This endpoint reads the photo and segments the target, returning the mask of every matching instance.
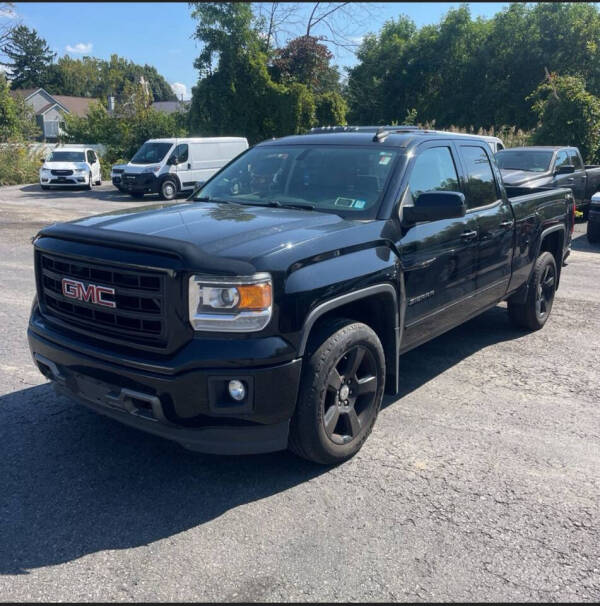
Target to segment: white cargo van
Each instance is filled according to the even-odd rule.
[[[147,193],[158,193],[162,199],[171,200],[175,198],[178,192],[193,190],[197,183],[205,181],[232,159],[248,148],[247,138],[237,137],[216,137],[214,138],[183,138],[151,139],[145,142],[126,166],[121,176],[121,191],[128,192],[134,197],[142,197]]]

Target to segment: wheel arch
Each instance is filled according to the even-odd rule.
[[[178,194],[182,189],[182,185],[178,175],[175,173],[167,173],[159,177],[158,184],[158,189],[160,193],[160,189],[165,181],[170,180],[174,182],[176,186]]]
[[[318,332],[319,328],[325,323],[336,318],[345,318],[356,321],[362,322],[374,330],[381,342],[385,354],[386,376],[385,394],[395,394],[398,389],[398,379],[400,328],[400,310],[396,288],[390,282],[371,286],[333,298],[318,305],[308,314],[303,326],[299,348],[299,355],[303,356],[309,348],[310,337]]]

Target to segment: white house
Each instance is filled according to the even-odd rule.
[[[10,91],[11,95],[22,97],[26,103],[32,107],[35,113],[38,124],[42,130],[42,140],[49,141],[55,141],[62,132],[61,125],[63,123],[65,114],[71,114],[82,117],[87,115],[91,104],[99,100],[93,98],[58,95],[52,95],[42,88],[34,88],[30,89],[18,89]]]

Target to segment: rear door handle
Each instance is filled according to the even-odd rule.
[[[508,220],[500,223],[500,227],[507,229],[513,226],[513,222],[512,220]]]
[[[466,231],[462,234],[461,235],[461,239],[468,241],[475,239],[479,233],[475,230],[471,231]]]

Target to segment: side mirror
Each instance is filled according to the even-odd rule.
[[[41,157],[43,158],[40,158],[40,163],[43,164],[45,163],[45,158]]]
[[[407,206],[403,207],[403,220],[407,223],[413,223],[465,217],[466,211],[465,197],[461,192],[431,191],[419,195],[414,202],[414,206]]]
[[[175,156],[170,156],[168,160],[167,161],[167,165],[172,166],[177,165],[177,157]]]
[[[572,165],[562,165],[564,166],[557,167],[554,172],[556,175],[567,174],[571,174],[575,172],[575,167]]]

